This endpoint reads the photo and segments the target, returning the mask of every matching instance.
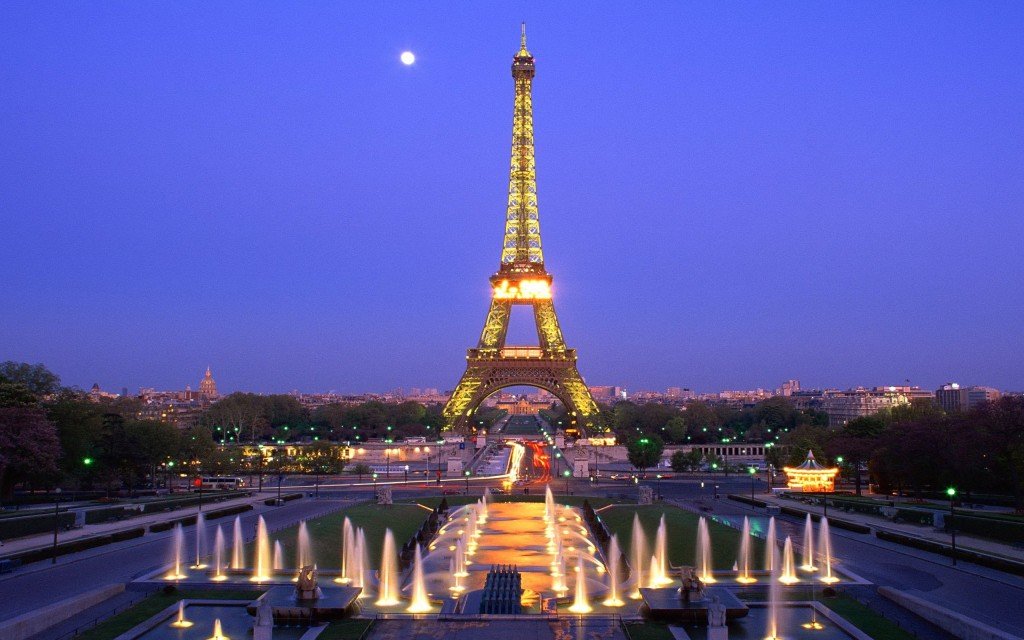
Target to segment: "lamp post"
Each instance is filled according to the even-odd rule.
[[[386,452],[386,478],[390,479],[390,447],[386,447],[385,454]]]
[[[563,473],[565,480],[565,489],[566,495],[569,495],[569,481],[571,474],[570,470],[566,469]]]
[[[404,471],[405,477],[404,482],[407,486],[408,480],[409,466],[407,463],[404,467]]]
[[[950,524],[951,539],[952,547],[951,551],[952,559],[952,565],[956,567],[956,533],[955,522],[954,499],[957,490],[953,487],[948,487],[946,491],[949,498]]]
[[[469,478],[471,473],[469,470],[465,470],[467,471],[464,471],[465,481],[466,491],[466,495],[469,495]]]
[[[372,479],[374,491],[374,495],[376,495],[376,485],[378,476],[377,472],[373,472],[372,475]]]
[[[53,539],[52,560],[51,564],[56,564],[57,560],[57,550],[59,521],[59,504],[60,494],[62,490],[58,486],[55,490],[54,502],[55,506],[54,515],[54,528]]]
[[[657,475],[656,473],[656,487],[657,499],[660,500],[661,498],[660,483],[662,476],[659,472]]]
[[[756,470],[752,465],[749,469],[749,473],[751,480],[751,499],[753,502],[754,498],[755,486]]]

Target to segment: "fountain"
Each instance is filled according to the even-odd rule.
[[[621,556],[617,534],[613,534],[610,539],[607,558],[608,573],[608,594],[603,604],[610,607],[618,607],[622,606],[626,603],[621,599],[619,591],[620,587],[619,582],[619,568]]]
[[[257,521],[256,552],[254,569],[251,581],[256,582],[264,582],[272,579],[272,561],[270,544],[268,530],[263,516],[259,516]]]
[[[456,559],[453,557],[450,562],[449,571],[453,578],[453,583],[449,588],[455,596],[465,590],[465,588],[462,584],[462,578],[466,576],[459,575],[460,573],[456,568]]]
[[[378,598],[376,602],[377,606],[394,606],[399,604],[399,590],[397,570],[397,560],[395,544],[393,533],[390,528],[385,531],[381,562],[378,571]]]
[[[577,614],[589,613],[593,610],[588,601],[586,585],[586,574],[585,574],[582,554],[578,555],[575,590],[575,596],[573,604],[569,608],[570,612]]]
[[[203,512],[198,512],[195,528],[195,563],[190,567],[196,569],[204,569],[208,565],[202,564],[203,553],[205,545],[205,518]]]
[[[275,540],[273,547],[274,550],[273,555],[273,561],[272,565],[275,573],[284,569],[283,562],[283,548],[279,540]]]
[[[353,548],[353,559],[354,565],[351,574],[352,582],[352,586],[364,589],[359,597],[366,597],[365,588],[365,575],[368,565],[366,541],[364,532],[362,528],[357,528],[355,531],[356,542]]]
[[[666,586],[673,583],[672,579],[668,574],[667,541],[667,529],[664,513],[660,519],[659,525],[656,533],[655,550],[654,556],[657,561],[651,566],[650,587],[656,587]]]
[[[778,566],[770,573],[769,584],[769,592],[767,624],[765,640],[781,640],[779,633],[779,603],[781,599],[781,588],[782,580]]]
[[[297,566],[302,567],[314,564],[314,560],[312,556],[310,537],[306,523],[303,519],[299,524],[297,535]]]
[[[460,578],[468,577],[468,572],[466,568],[466,562],[463,541],[460,539],[456,540],[455,549],[455,553],[453,558],[455,575]]]
[[[823,565],[823,571],[820,580],[825,583],[829,584],[838,582],[839,578],[834,575],[832,569],[832,557],[831,544],[828,519],[824,517],[820,521],[819,536],[819,560]]]
[[[803,547],[803,563],[800,568],[809,572],[815,571],[817,568],[814,564],[814,547],[813,524],[811,514],[807,513],[805,521]]]
[[[214,574],[212,578],[215,581],[222,581],[226,580],[224,557],[225,549],[225,541],[222,527],[219,524],[216,529],[214,548]]]
[[[182,527],[180,523],[175,525],[172,536],[173,567],[171,572],[164,577],[168,580],[180,580],[188,577],[182,571],[182,561],[184,541],[184,535]]]
[[[765,569],[770,572],[775,570],[775,557],[777,553],[777,543],[775,519],[770,517],[765,539]]]
[[[737,582],[744,584],[748,584],[756,582],[756,578],[751,575],[750,558],[751,553],[750,546],[750,525],[748,516],[744,516],[739,549],[739,556],[737,562]]]
[[[244,554],[244,538],[242,533],[241,516],[236,516],[233,525],[233,536],[232,559],[231,568],[235,570],[243,569],[245,567]]]
[[[180,600],[178,603],[178,612],[175,621],[170,624],[171,627],[178,628],[186,628],[190,627],[194,624],[185,618],[185,613],[184,600]]]
[[[410,613],[425,613],[430,612],[432,608],[425,585],[421,547],[417,544],[415,550],[412,583],[411,601],[407,611]]]
[[[352,578],[351,573],[354,566],[353,555],[353,548],[355,543],[353,526],[349,518],[345,517],[343,523],[342,532],[341,569],[339,577],[335,578],[335,582],[342,584],[348,584],[352,582]]]
[[[712,572],[711,542],[707,522],[705,517],[701,516],[698,523],[696,558],[698,563],[699,571],[698,575],[701,581],[706,584],[711,584],[716,582]]]
[[[546,485],[545,490],[545,506],[544,521],[551,521],[555,520],[556,513],[554,500],[550,485]]]
[[[638,515],[634,514],[631,538],[632,572],[631,581],[633,585],[633,590],[629,597],[632,599],[640,599],[641,595],[639,590],[643,585],[643,578],[642,574],[643,560],[646,554],[646,539]]]
[[[793,584],[800,581],[796,574],[793,549],[791,537],[788,536],[785,538],[784,547],[782,569],[782,574],[778,581],[784,584]]]
[[[229,640],[228,637],[223,634],[222,629],[221,622],[219,618],[214,619],[213,634],[208,640]]]

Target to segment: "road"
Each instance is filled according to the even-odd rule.
[[[62,557],[53,566],[49,560],[28,565],[14,573],[0,577],[0,620],[4,620],[111,583],[125,582],[167,564],[169,560],[171,532],[163,532]],[[275,530],[338,508],[344,504],[340,501],[302,499],[277,507],[261,507],[242,516],[243,530],[249,539],[253,536],[257,515],[264,515],[269,529]],[[227,518],[207,524],[207,540],[212,540],[217,523],[224,525],[226,530],[230,529],[233,518]],[[190,549],[190,554],[194,552],[194,527],[187,527],[185,537]]]

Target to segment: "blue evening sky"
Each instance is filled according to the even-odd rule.
[[[562,326],[587,382],[640,389],[773,387],[791,377],[810,387],[913,383],[931,387],[948,380],[1016,389],[1024,388],[1024,2],[618,2],[614,3],[372,2],[31,2],[0,3],[0,358],[46,363],[72,385],[194,387],[208,363],[223,390],[355,392],[405,386],[452,388],[463,370],[465,349],[476,343],[488,303],[488,277],[498,265],[507,183],[512,97],[509,68],[524,18],[538,69],[534,97],[542,234]],[[406,48],[418,56],[412,68],[397,59]]]

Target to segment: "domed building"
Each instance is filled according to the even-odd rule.
[[[199,394],[202,399],[211,400],[215,399],[219,396],[217,389],[216,383],[212,376],[212,373],[209,365],[203,378],[199,384]]]

